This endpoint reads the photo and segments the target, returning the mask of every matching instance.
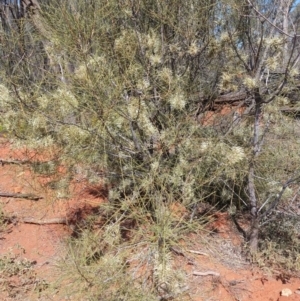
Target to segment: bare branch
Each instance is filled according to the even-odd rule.
[[[0,193],[0,197],[16,198],[27,199],[35,201],[37,201],[41,199],[43,199],[43,197],[38,196],[31,194],[12,193]]]
[[[300,180],[300,176],[298,176],[289,180],[283,185],[281,190],[279,194],[278,194],[276,198],[271,204],[269,208],[262,214],[259,217],[260,220],[264,217],[271,213],[271,211],[272,211],[276,208],[279,203],[281,199],[283,194],[285,191],[289,186],[290,185]],[[264,205],[263,203],[262,207]]]
[[[247,0],[248,2],[256,13],[262,18],[269,23],[272,27],[276,29],[281,33],[291,38],[298,37],[300,36],[300,35],[291,35],[288,33],[284,31],[275,24],[273,23],[275,22],[272,22],[259,11],[250,0]]]

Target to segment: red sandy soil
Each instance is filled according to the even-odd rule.
[[[227,117],[231,119],[232,119],[234,113],[238,114],[240,116],[243,114],[246,108],[242,106],[236,105],[231,105],[227,104],[229,105],[225,105],[217,107],[214,111],[206,111],[204,114],[200,116],[200,120],[199,120],[202,125],[212,125],[216,126],[220,124],[221,120]]]
[[[91,192],[84,180],[72,183],[70,191],[69,199],[56,199],[53,191],[44,185],[49,180],[44,176],[34,175],[26,165],[1,164],[0,169],[0,193],[30,193],[44,198],[37,201],[23,199],[2,197],[0,203],[5,215],[12,216],[12,222],[5,231],[0,232],[0,258],[6,254],[18,254],[19,258],[25,258],[35,263],[34,270],[37,276],[48,282],[55,278],[55,266],[56,260],[64,256],[64,244],[66,240],[72,233],[72,223],[84,218],[101,205],[104,201],[103,197]],[[200,239],[196,236],[192,238],[193,243],[184,246],[185,250],[203,251],[208,254],[197,254],[186,251],[182,254],[174,252],[178,266],[187,272],[188,278],[188,288],[187,297],[179,300],[208,301],[229,301],[233,300],[248,301],[252,300],[265,301],[300,300],[300,295],[296,292],[300,287],[300,278],[291,278],[286,281],[277,277],[265,274],[261,270],[254,268],[242,258],[239,252],[242,239],[231,223],[227,215],[219,213],[215,215],[216,219],[212,227],[216,228],[218,233],[208,239],[207,247],[199,243]],[[44,159],[29,151],[12,149],[10,143],[3,139],[0,143],[0,160],[39,160]],[[12,297],[0,291],[0,300],[58,300],[52,297],[42,298],[28,292],[16,294]],[[55,219],[66,220],[68,224],[35,224],[25,223],[29,218],[36,221],[47,221]],[[172,209],[175,215],[184,214],[184,209],[175,203]],[[279,296],[283,288],[289,288],[293,293],[290,297]],[[211,271],[220,275],[194,276],[192,272],[208,272]],[[225,256],[222,248],[228,250],[228,254]],[[214,244],[209,244],[209,239],[214,240]],[[213,245],[221,249],[211,249]],[[47,157],[51,158],[53,154],[49,153]],[[211,254],[220,254],[219,256]]]

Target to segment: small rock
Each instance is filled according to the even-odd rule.
[[[300,295],[300,288],[298,288],[297,290],[296,288],[295,294],[296,294]]]
[[[284,288],[283,290],[282,288],[281,295],[281,296],[285,296],[288,297],[292,295],[294,293],[288,288]]]

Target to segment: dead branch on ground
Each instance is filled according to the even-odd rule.
[[[1,193],[0,191],[0,197],[15,198],[26,199],[30,200],[37,201],[41,199],[43,199],[43,197],[34,195],[35,194],[30,194],[14,193]]]

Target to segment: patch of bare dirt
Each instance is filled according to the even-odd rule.
[[[16,259],[17,265],[25,258],[31,263],[37,277],[41,278],[45,281],[49,281],[53,280],[56,260],[63,256],[63,246],[66,239],[72,235],[74,228],[78,222],[82,221],[90,214],[98,210],[99,206],[103,201],[103,198],[99,196],[102,192],[96,193],[97,188],[90,189],[84,181],[72,181],[68,194],[68,198],[63,198],[59,199],[55,194],[55,190],[49,188],[47,184],[51,179],[44,175],[33,174],[28,165],[24,164],[6,163],[11,161],[16,162],[37,161],[50,160],[53,154],[49,153],[46,157],[29,152],[26,150],[14,150],[6,140],[0,142],[0,158],[1,162],[6,162],[0,165],[0,193],[4,194],[27,195],[39,196],[39,200],[34,200],[15,197],[0,197],[0,205],[6,218],[8,218],[8,224],[3,232],[0,232],[0,257],[9,256]],[[6,300],[17,300],[15,297]],[[36,300],[31,298],[27,300]]]
[[[300,300],[299,290],[300,286],[300,278],[294,278],[279,271],[275,275],[267,271],[263,271],[247,262],[242,255],[242,250],[243,238],[236,231],[230,217],[226,214],[222,214],[214,222],[221,227],[221,231],[210,235],[204,239],[195,234],[190,237],[191,244],[184,243],[183,246],[181,256],[176,256],[179,266],[184,270],[188,276],[188,298],[182,300],[204,301],[208,300],[221,301],[279,301],[288,300],[293,301]],[[292,294],[288,297],[280,295],[284,289],[289,289]]]

